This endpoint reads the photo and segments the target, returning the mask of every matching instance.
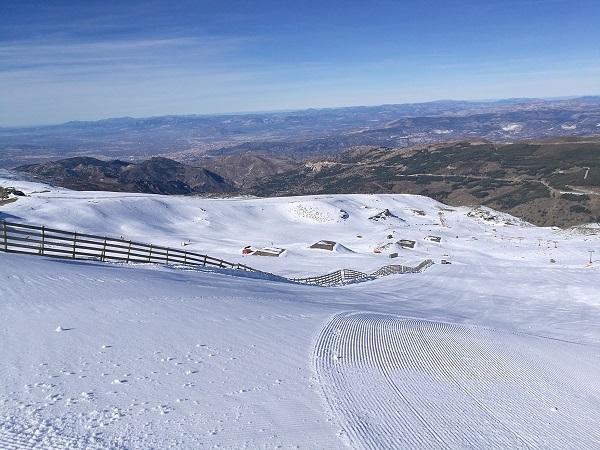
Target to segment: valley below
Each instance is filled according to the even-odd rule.
[[[428,196],[451,206],[485,206],[514,215],[537,225],[566,227],[600,220],[600,140],[596,138],[565,138],[550,140],[501,144],[477,141],[464,141],[399,148],[357,147],[332,155],[317,157],[302,161],[286,157],[249,153],[200,159],[195,165],[184,164],[165,158],[156,157],[142,162],[106,161],[93,158],[74,158],[18,167],[19,171],[40,180],[75,189],[111,190],[163,194],[225,195],[248,195],[262,197],[326,194],[381,193],[408,193]]]

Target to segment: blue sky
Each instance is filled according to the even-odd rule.
[[[0,5],[0,126],[39,124],[122,116],[233,112],[413,102],[440,99],[473,99],[600,94],[600,0],[525,0],[293,1],[156,1],[49,1],[1,0]]]

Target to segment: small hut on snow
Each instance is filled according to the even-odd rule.
[[[309,248],[314,249],[321,249],[330,251],[334,251],[335,247],[337,243],[335,241],[325,240],[321,240],[311,245]]]

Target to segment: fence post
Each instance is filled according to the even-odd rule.
[[[166,251],[166,263],[168,266],[169,260],[169,248],[167,248]]]
[[[148,258],[148,262],[151,262],[152,254],[153,244],[150,244],[150,246]]]
[[[204,256],[203,265],[204,266],[206,266],[207,259],[207,255],[202,255]]]
[[[106,250],[107,240],[105,236],[103,246],[101,254],[101,261],[105,261],[106,254]]]
[[[76,248],[77,232],[74,232],[73,249],[73,259],[75,259],[76,255]]]
[[[7,225],[5,219],[3,222],[3,226],[4,244],[4,248],[5,252],[8,252],[8,246],[7,229]]]
[[[187,251],[184,251],[184,265],[187,264]]]
[[[127,256],[126,263],[129,263],[130,261],[131,244],[131,239],[129,242]]]
[[[40,252],[41,255],[44,255],[45,237],[45,226],[42,226],[41,228],[42,240]]]

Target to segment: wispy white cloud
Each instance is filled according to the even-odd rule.
[[[101,40],[91,42],[70,40],[66,41],[17,41],[0,43],[0,59],[2,63],[0,71],[45,70],[52,68],[58,71],[63,67],[82,66],[88,69],[95,64],[100,70],[107,67],[126,66],[136,62],[144,62],[144,66],[178,64],[184,67],[222,61],[225,57],[238,52],[248,40],[239,38],[207,36],[203,37],[188,37],[141,39]]]

